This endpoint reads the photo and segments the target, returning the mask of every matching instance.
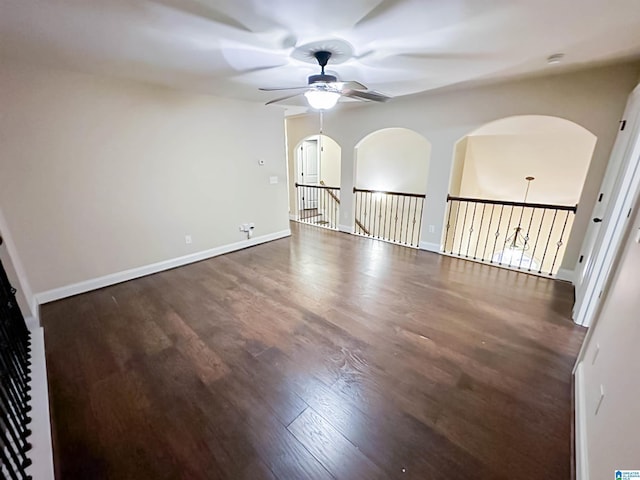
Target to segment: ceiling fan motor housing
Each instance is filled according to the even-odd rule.
[[[321,68],[321,73],[317,75],[312,75],[308,77],[308,81],[309,85],[320,83],[330,83],[338,81],[336,76],[326,74],[324,69],[333,53],[325,50],[321,50],[313,53],[313,55],[316,59]]]
[[[337,82],[337,77],[332,75],[324,74],[320,74],[316,75],[312,75],[308,77],[308,81],[309,85],[311,85],[317,83],[326,83]]]
[[[307,90],[303,93],[296,93],[266,103],[268,104],[275,103],[299,95],[304,95],[307,99],[312,107],[320,110],[332,108],[339,97],[350,97],[358,100],[367,101],[383,102],[387,101],[391,97],[372,91],[367,91],[367,87],[356,81],[345,81],[339,82],[336,76],[325,73],[325,67],[333,54],[329,49],[325,48],[309,51],[301,58],[305,61],[310,57],[314,57],[321,68],[320,74],[312,75],[308,77],[308,87],[290,87],[266,89],[260,90]]]

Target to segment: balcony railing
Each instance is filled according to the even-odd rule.
[[[573,206],[503,201],[473,198],[447,196],[448,208],[445,237],[443,248],[444,253],[468,259],[536,274],[554,276],[559,269],[578,206]]]
[[[31,421],[29,414],[30,410],[31,370],[30,335],[15,298],[15,291],[11,286],[0,262],[0,462],[0,476],[7,479],[19,480],[32,478],[27,474],[27,467],[32,463],[27,454],[31,448],[28,438],[31,434],[28,426]]]
[[[332,229],[337,229],[339,218],[340,196],[340,188],[323,185],[313,185],[296,183],[296,196],[298,209],[296,217],[297,221],[322,227]]]
[[[418,248],[419,243],[422,215],[426,195],[402,192],[395,192],[360,189],[354,187],[353,191],[355,196],[355,220],[354,231],[358,234],[390,242]]]

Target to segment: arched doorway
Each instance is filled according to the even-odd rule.
[[[372,133],[363,138],[355,147],[355,171],[354,233],[417,248],[419,244],[422,214],[424,205],[431,147],[430,142],[417,132],[404,128],[386,128]]]
[[[340,200],[341,146],[331,138],[323,134],[307,136],[297,145],[296,150],[294,167],[295,177],[294,181],[295,193],[291,208],[295,213],[294,218],[295,220],[327,228],[337,229],[339,217]]]
[[[536,274],[556,276],[562,264],[576,211],[597,138],[582,126],[562,118],[536,115],[527,115],[501,119],[480,127],[458,141],[456,145],[443,238],[443,251],[448,254]]]

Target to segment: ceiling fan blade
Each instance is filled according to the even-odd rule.
[[[268,105],[272,104],[291,98],[303,94],[301,93],[294,93],[296,94],[289,95],[272,100],[266,103],[265,105]]]
[[[394,9],[395,9],[400,2],[393,0],[382,0],[373,8],[369,11],[364,14],[354,25],[354,27],[362,25],[373,21],[374,22],[380,18],[380,17],[384,17],[390,13]]]
[[[340,89],[359,90],[367,90],[367,87],[361,83],[356,81],[342,81],[336,83],[340,84]]]
[[[291,90],[295,90],[308,89],[310,85],[306,85],[304,86],[285,87],[265,88],[259,88],[259,90],[264,91],[276,91]]]
[[[392,98],[378,92],[372,91],[365,91],[349,90],[345,90],[342,94],[347,97],[355,98],[365,100],[377,102],[386,102]]]
[[[275,66],[260,66],[256,67],[248,68],[238,73],[242,74],[246,74],[276,69],[282,67],[277,65]]]

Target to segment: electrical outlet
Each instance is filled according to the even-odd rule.
[[[428,228],[429,233],[435,233],[435,225],[429,225]]]
[[[277,176],[270,176],[269,178],[270,184],[278,184],[279,182],[279,180]]]
[[[192,239],[191,235],[185,235],[185,244],[192,244]]]

